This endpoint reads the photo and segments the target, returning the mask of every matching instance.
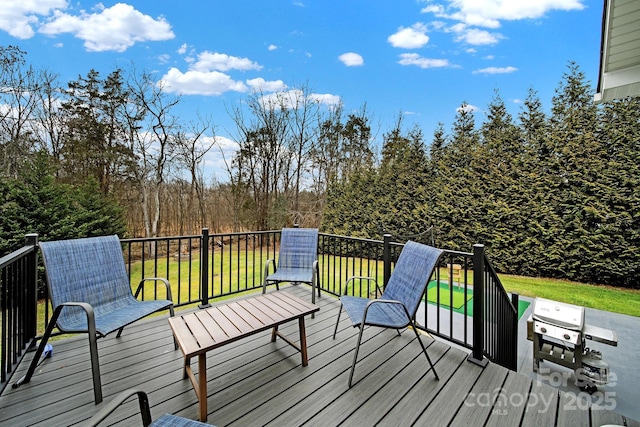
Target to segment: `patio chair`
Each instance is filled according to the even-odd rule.
[[[346,295],[349,283],[355,278],[349,278],[346,283],[344,295],[340,297],[341,308],[338,314],[333,336],[335,340],[341,313],[343,308],[349,317],[353,326],[360,328],[349,378],[349,386],[351,388],[360,344],[365,326],[373,326],[396,329],[400,335],[400,328],[410,327],[414,331],[436,379],[439,379],[415,324],[415,315],[419,305],[425,294],[425,289],[442,253],[441,250],[415,242],[409,241],[404,247],[398,259],[389,281],[379,299],[372,299]],[[356,277],[360,279],[376,280],[372,278]]]
[[[263,293],[266,293],[266,287],[271,284],[275,284],[277,289],[279,289],[279,283],[283,282],[298,283],[307,283],[311,285],[312,289],[312,296],[311,301],[315,304],[315,288],[319,298],[320,294],[319,275],[319,270],[317,258],[318,238],[318,230],[310,228],[284,228],[282,230],[277,267],[274,259],[269,259],[265,264],[264,270]],[[269,265],[273,265],[275,271],[269,275]]]
[[[144,391],[135,389],[129,389],[121,393],[88,420],[86,424],[87,427],[96,427],[132,396],[136,393],[138,401],[143,427],[209,427],[211,425],[170,414],[164,415],[152,422],[148,396]]]
[[[100,372],[96,340],[116,330],[119,338],[124,327],[154,312],[168,308],[172,317],[174,313],[169,282],[162,278],[145,278],[139,284],[134,296],[132,292],[120,242],[117,235],[78,239],[42,242],[39,243],[45,267],[47,282],[53,313],[27,372],[28,373],[13,384],[13,388],[30,381],[42,353],[55,326],[64,333],[88,333],[92,371],[95,403],[99,404],[102,400]],[[167,300],[157,300],[141,301],[137,300],[145,281],[162,282],[166,287]]]

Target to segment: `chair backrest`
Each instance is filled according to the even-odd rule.
[[[278,262],[278,268],[301,268],[308,269],[313,268],[313,263],[317,260],[318,237],[318,229],[308,228],[283,228],[282,230]]]
[[[405,245],[397,261],[388,283],[385,288],[381,299],[397,300],[403,303],[413,318],[421,300],[424,295],[429,280],[443,252],[442,250],[415,242],[409,241]]]
[[[112,307],[120,302],[133,297],[125,264],[121,245],[118,236],[107,236],[44,242],[40,242],[40,247],[44,262],[51,303],[54,308],[65,302],[85,302],[91,304],[98,315],[102,309]],[[84,316],[83,311],[64,308],[58,320],[58,325],[63,329],[65,324],[75,323],[79,317]]]

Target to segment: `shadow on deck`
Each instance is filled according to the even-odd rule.
[[[424,340],[441,380],[435,380],[413,334],[405,333],[399,337],[394,331],[371,328],[365,332],[352,389],[347,384],[357,332],[343,315],[336,340],[331,338],[340,302],[326,294],[317,302],[321,308],[314,319],[306,318],[309,366],[301,367],[299,354],[282,340],[271,343],[269,330],[225,346],[208,353],[208,422],[219,426],[284,425],[435,425],[517,425],[528,426],[625,424],[640,425],[611,411],[582,404],[575,394],[562,392],[491,363],[482,368],[466,360],[467,353],[442,341]],[[148,392],[154,419],[167,412],[196,420],[198,413],[197,399],[189,381],[182,378],[182,352],[174,349],[168,318],[164,315],[128,326],[120,339],[113,335],[98,341],[105,403],[126,388],[136,387]],[[94,404],[87,341],[85,335],[53,342],[54,352],[37,370],[30,383],[15,389],[7,387],[0,399],[0,425],[20,425],[63,426],[81,424],[103,406]],[[137,403],[131,400],[103,424],[140,425]],[[297,321],[279,327],[281,331],[297,338]],[[308,288],[292,286],[287,290],[303,298],[308,298]],[[15,372],[14,380],[25,372],[31,357],[31,352]]]

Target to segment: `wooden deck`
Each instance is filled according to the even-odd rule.
[[[270,341],[270,330],[211,351],[208,355],[208,422],[219,426],[228,425],[242,426],[263,425],[285,426],[308,425],[326,426],[347,425],[370,426],[375,425],[404,426],[414,425],[561,426],[614,424],[640,426],[638,422],[627,419],[614,412],[583,404],[575,394],[562,392],[491,363],[483,368],[467,361],[467,353],[444,342],[424,338],[441,380],[436,381],[412,333],[397,334],[393,331],[370,328],[365,332],[352,389],[347,384],[357,332],[343,315],[336,340],[331,338],[340,302],[326,294],[317,301],[321,308],[314,319],[306,318],[309,365],[302,368],[299,354],[283,340]],[[105,403],[126,388],[139,388],[148,392],[154,418],[168,412],[192,419],[199,417],[197,399],[190,382],[182,377],[182,353],[174,348],[167,317],[163,315],[127,327],[121,338],[109,337],[98,341]],[[0,397],[0,426],[55,426],[80,425],[103,405],[94,405],[87,338],[78,336],[53,343],[54,353],[37,370],[30,383],[15,389],[8,386]],[[130,401],[123,406],[103,425],[141,425],[136,402]],[[305,299],[311,294],[307,286],[291,286],[287,290]],[[297,338],[297,322],[282,326],[280,331]],[[32,353],[24,359],[13,379],[25,373]]]

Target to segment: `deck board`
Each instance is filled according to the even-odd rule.
[[[532,383],[529,378],[490,363],[484,368],[466,361],[466,352],[441,340],[423,339],[440,378],[436,381],[413,333],[406,331],[399,337],[395,331],[371,328],[365,331],[352,386],[347,385],[357,333],[345,315],[341,317],[336,338],[332,337],[339,305],[336,299],[326,295],[316,300],[321,310],[306,320],[309,366],[301,366],[299,354],[283,340],[270,341],[270,329],[207,352],[208,421],[218,426],[287,425],[350,426],[445,425],[555,425],[596,425],[610,423],[640,425],[637,421],[627,419],[612,411],[591,408],[576,401],[576,394],[561,392],[545,384]],[[194,420],[198,417],[197,399],[189,381],[182,377],[183,356],[180,350],[175,350],[166,314],[130,325],[119,339],[113,335],[98,341],[105,403],[122,391],[134,387],[148,392],[153,418],[169,412]],[[79,425],[104,405],[94,405],[87,337],[81,335],[53,342],[54,354],[39,367],[30,383],[15,389],[7,386],[0,398],[0,425],[66,426]],[[140,425],[137,403],[130,400],[102,425]],[[279,330],[295,341],[299,341],[297,321],[279,326]],[[308,301],[309,295],[307,286],[288,286],[287,290]],[[29,353],[18,367],[13,380],[25,373],[33,353]],[[488,405],[469,405],[482,393],[488,397]],[[524,397],[528,401],[507,398],[515,395]],[[506,401],[506,408],[495,403]]]

